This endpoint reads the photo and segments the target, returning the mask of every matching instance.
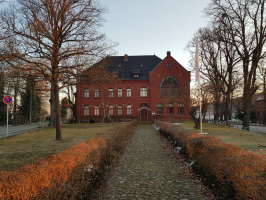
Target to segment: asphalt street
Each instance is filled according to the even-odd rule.
[[[17,126],[9,125],[8,130],[8,135],[7,132],[7,127],[6,125],[2,126],[0,126],[0,139],[2,139],[4,137],[10,137],[16,135],[33,130],[38,129],[38,124],[36,123],[32,123],[31,125],[29,124],[19,125]]]

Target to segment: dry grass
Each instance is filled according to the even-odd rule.
[[[245,150],[255,152],[261,154],[266,155],[266,134],[260,134],[232,128],[230,128],[218,125],[204,123],[203,126],[203,131],[204,133],[208,133],[208,135],[213,136],[219,139],[223,142],[241,147]],[[191,130],[191,131],[199,133],[200,131],[196,129],[192,129],[194,127],[194,123],[190,122],[192,123],[183,123],[180,125]]]
[[[29,164],[46,157],[49,155],[53,155],[66,149],[67,149],[81,141],[86,141],[92,138],[97,137],[97,134],[118,125],[117,123],[110,123],[106,124],[74,124],[62,125],[62,141],[55,141],[55,128],[49,128],[41,129],[22,134],[17,136],[0,140],[0,171],[11,171],[20,167],[26,164]]]

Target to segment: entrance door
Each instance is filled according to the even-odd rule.
[[[147,109],[142,109],[141,112],[141,121],[147,121],[148,119],[147,114],[147,112],[148,114]]]

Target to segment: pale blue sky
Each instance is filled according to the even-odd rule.
[[[188,41],[191,40],[193,35],[199,28],[207,25],[208,19],[204,18],[203,9],[212,1],[210,0],[146,0],[99,0],[102,6],[108,6],[108,13],[103,15],[106,20],[102,31],[112,40],[119,43],[119,46],[115,49],[118,51],[118,55],[122,55],[126,54],[131,55],[154,55],[154,54],[163,59],[166,55],[166,51],[171,51],[171,55],[183,66],[188,69],[188,64],[189,54],[184,51],[184,49]]]
[[[119,43],[115,50],[119,53],[116,54],[121,56],[125,54],[132,55],[156,55],[162,59],[166,56],[166,51],[171,51],[171,55],[182,65],[189,70],[188,62],[189,54],[183,50],[196,31],[201,27],[207,26],[208,19],[204,17],[203,10],[212,0],[130,0],[98,0],[102,6],[106,6],[109,10],[103,16],[106,21],[101,31],[109,38],[113,41]],[[7,2],[14,2],[14,0],[7,0]],[[0,8],[4,6],[1,4]]]

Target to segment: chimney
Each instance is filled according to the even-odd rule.
[[[126,53],[124,56],[124,61],[128,61],[128,55]]]
[[[169,51],[167,51],[167,57],[171,56],[171,52]]]

